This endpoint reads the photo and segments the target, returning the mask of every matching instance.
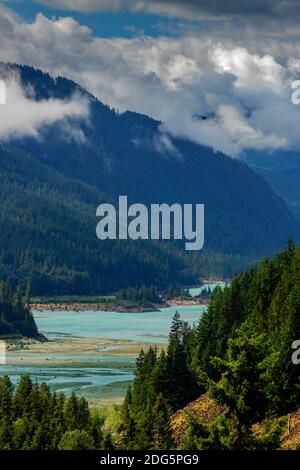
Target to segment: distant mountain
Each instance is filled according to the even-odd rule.
[[[291,169],[290,168],[273,170],[274,169],[262,168],[256,168],[255,170],[259,173],[264,176],[276,193],[282,197],[286,202],[289,208],[296,218],[300,221],[300,167]]]
[[[300,223],[300,154],[293,152],[277,152],[270,154],[263,154],[260,152],[247,153],[245,160],[254,170],[265,178],[276,193],[285,200],[290,210]]]
[[[87,293],[109,292],[123,287],[154,284],[159,287],[196,282],[200,276],[228,276],[263,255],[269,255],[284,246],[289,236],[299,240],[300,227],[281,198],[277,196],[265,181],[245,164],[183,139],[175,139],[164,134],[159,123],[146,116],[130,112],[119,114],[97,100],[73,82],[63,78],[54,79],[47,74],[28,67],[2,65],[2,71],[8,67],[17,69],[25,86],[35,91],[35,99],[57,98],[68,99],[76,92],[83,93],[90,101],[91,115],[88,123],[69,119],[67,124],[74,127],[86,136],[81,143],[66,137],[60,124],[44,127],[40,139],[24,138],[0,145],[0,201],[1,205],[0,224],[0,276],[8,279],[13,285],[31,275],[33,292],[38,294]],[[96,207],[102,202],[116,202],[119,195],[128,195],[129,203],[204,203],[206,216],[205,225],[205,249],[198,253],[186,253],[181,243],[138,241],[99,241],[96,237]]]

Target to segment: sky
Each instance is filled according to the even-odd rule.
[[[184,137],[238,158],[249,150],[265,152],[298,152],[300,148],[300,107],[292,103],[292,81],[300,79],[300,9],[298,0],[209,0],[57,0],[0,0],[0,60],[31,65],[55,75],[63,75],[76,81],[103,102],[123,112],[127,109],[147,114],[162,122],[162,133]],[[53,102],[47,119],[45,111],[27,101],[15,78],[11,88],[17,98],[22,96],[24,106],[31,104],[32,118],[31,134],[37,131],[39,125],[67,116],[71,113],[86,115],[88,106],[77,96],[71,103]],[[0,132],[2,138],[8,137],[14,131],[12,127]],[[20,133],[28,132],[23,121]]]

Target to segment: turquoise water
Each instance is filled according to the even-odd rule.
[[[64,335],[81,337],[111,339],[130,340],[153,344],[166,344],[173,315],[178,311],[183,319],[191,324],[198,322],[201,314],[206,308],[202,306],[184,306],[182,307],[172,307],[163,309],[157,312],[130,313],[108,312],[49,312],[47,311],[35,314],[36,323],[40,332],[50,339],[56,339]]]
[[[63,392],[68,396],[73,392],[80,396],[84,396],[87,398],[98,398],[123,396],[129,383],[133,380],[134,374],[134,362],[132,366],[123,369],[118,367],[81,367],[39,366],[0,366],[1,374],[9,375],[13,384],[17,384],[22,374],[29,374],[34,383],[46,383],[52,391]]]
[[[134,340],[142,343],[157,344],[166,344],[173,315],[178,310],[183,320],[188,321],[191,325],[198,322],[201,315],[206,308],[205,306],[184,306],[164,309],[158,312],[129,313],[109,312],[54,312],[46,311],[34,314],[39,331],[45,335],[49,340],[62,340],[74,337],[97,338],[116,340]],[[47,354],[47,365],[30,365],[30,354],[25,352],[22,366],[8,365],[0,366],[0,374],[8,374],[14,384],[18,382],[21,375],[25,373],[29,373],[33,381],[39,383],[44,382],[48,384],[52,391],[62,391],[68,396],[74,391],[77,395],[92,398],[119,397],[124,395],[129,383],[134,379],[135,357],[102,355],[99,349],[98,354],[89,356],[69,355],[62,356],[72,365],[64,366],[52,366],[50,361],[55,359],[55,355]],[[109,349],[115,347],[108,345],[105,349],[106,354]]]
[[[190,295],[193,297],[200,295],[203,291],[203,290],[207,290],[209,287],[212,292],[217,286],[221,287],[223,289],[226,285],[225,283],[219,284],[221,283],[212,283],[210,284],[206,284],[202,286],[188,289]]]

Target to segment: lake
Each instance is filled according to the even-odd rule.
[[[202,292],[207,292],[207,290],[210,290],[211,292],[217,287],[221,287],[223,290],[228,284],[224,282],[218,282],[216,283],[204,284],[204,285],[197,287],[192,288],[188,288],[188,290],[189,294],[193,297],[199,296]]]
[[[63,334],[67,335],[83,337],[128,340],[151,343],[162,344],[167,342],[168,335],[172,318],[177,310],[180,314],[182,319],[192,324],[199,321],[200,315],[205,307],[198,305],[188,306],[164,308],[157,312],[128,313],[112,312],[90,312],[86,311],[82,312],[40,312],[35,314],[35,318],[39,331],[45,335],[48,339],[56,339]]]
[[[30,350],[22,352],[22,364],[15,364],[10,361],[10,354],[7,355],[8,359],[7,364],[0,366],[0,373],[9,375],[13,383],[17,383],[21,374],[29,373],[33,381],[47,383],[53,391],[62,391],[68,396],[74,391],[79,395],[88,398],[108,398],[112,399],[124,396],[128,384],[133,380],[136,354],[130,354],[122,349],[123,342],[128,341],[138,342],[142,345],[153,344],[162,345],[168,343],[168,335],[173,315],[178,311],[184,321],[188,321],[191,325],[197,323],[206,306],[197,305],[195,306],[181,306],[166,308],[156,312],[130,313],[108,312],[60,312],[41,311],[34,315],[39,331],[45,335],[51,342],[59,344],[71,342],[81,338],[92,338],[105,340],[105,347],[86,350],[75,354],[68,352],[63,354],[53,353],[41,353],[40,359],[46,363],[35,364],[32,359],[33,355]],[[58,356],[60,361],[65,360],[65,364],[60,365],[55,364]],[[140,346],[136,345],[136,353]]]

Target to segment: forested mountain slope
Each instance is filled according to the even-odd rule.
[[[28,306],[28,298],[23,298],[21,290],[19,289],[15,292],[11,291],[6,283],[0,281],[0,337],[6,337],[23,336],[35,338],[40,337],[32,314]]]
[[[171,329],[168,350],[159,354],[153,349],[141,353],[137,361],[136,379],[127,394],[123,407],[123,445],[128,448],[173,448],[174,437],[168,424],[168,417],[201,395],[202,397],[190,405],[183,424],[180,414],[174,415],[172,422],[175,428],[181,427],[180,440],[175,431],[175,441],[187,450],[198,449],[222,450],[243,449],[278,449],[290,413],[299,416],[298,410],[300,401],[299,383],[300,375],[299,363],[300,317],[300,246],[294,247],[290,241],[286,250],[270,260],[263,259],[258,267],[246,271],[233,279],[231,285],[222,290],[218,287],[214,292],[211,301],[198,326],[191,329],[181,320],[179,314],[175,315]]]
[[[247,152],[243,159],[258,173],[262,175],[268,182],[275,192],[284,199],[292,213],[293,213],[299,222],[300,218],[300,155],[296,152],[289,152],[279,151],[271,153],[253,152]]]
[[[181,139],[173,139],[164,133],[159,123],[145,116],[130,112],[119,114],[104,105],[74,83],[63,78],[52,79],[49,75],[28,67],[0,65],[3,74],[12,68],[20,74],[20,79],[26,89],[34,90],[36,100],[51,98],[68,99],[76,93],[83,94],[90,102],[90,116],[89,121],[69,119],[65,123],[48,126],[41,130],[39,139],[20,137],[0,145],[0,199],[1,204],[0,225],[0,274],[14,285],[32,275],[32,294],[103,293],[130,286],[154,284],[161,288],[171,284],[185,284],[197,281],[200,276],[212,276],[227,277],[264,254],[271,254],[282,246],[290,236],[297,238],[300,232],[299,226],[281,199],[277,197],[264,180],[244,164],[212,150]],[[185,253],[182,244],[143,241],[100,242],[96,237],[96,207],[102,202],[117,202],[119,195],[128,195],[129,203],[205,203],[205,249],[199,253]],[[77,129],[85,138],[79,142],[65,135],[65,128]]]

